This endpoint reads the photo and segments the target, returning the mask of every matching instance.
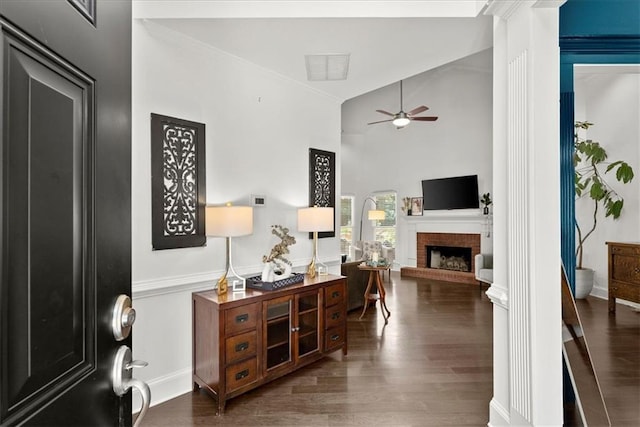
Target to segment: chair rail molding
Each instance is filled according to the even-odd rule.
[[[498,306],[506,310],[510,309],[509,308],[509,294],[507,289],[494,283],[489,288],[485,293],[490,299],[493,304]]]
[[[148,298],[162,295],[185,292],[185,291],[196,292],[208,289],[213,289],[215,283],[222,274],[224,274],[224,270],[212,271],[185,275],[134,281],[132,285],[132,295],[133,299],[137,299]],[[249,266],[238,268],[238,273],[245,277],[248,277],[260,274],[263,267],[262,263]],[[302,259],[292,260],[293,270],[297,272],[304,272],[309,261],[307,258]],[[339,274],[340,260],[322,258],[321,261]]]

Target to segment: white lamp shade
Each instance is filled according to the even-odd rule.
[[[384,220],[386,216],[385,211],[381,210],[369,210],[368,213],[368,219],[371,220]]]
[[[253,208],[246,206],[206,206],[206,235],[217,237],[232,237],[253,234]]]
[[[313,232],[334,231],[334,209],[331,207],[309,207],[307,208],[302,208],[298,209],[298,231],[307,232]]]

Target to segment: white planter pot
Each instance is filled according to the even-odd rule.
[[[583,299],[587,297],[591,292],[593,288],[594,284],[594,270],[586,268],[580,269],[575,269],[575,299]]]

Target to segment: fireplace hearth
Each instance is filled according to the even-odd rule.
[[[480,253],[480,234],[460,233],[427,233],[417,232],[416,267],[404,267],[400,270],[402,276],[432,279],[460,283],[477,284],[474,273],[474,261],[475,255]]]

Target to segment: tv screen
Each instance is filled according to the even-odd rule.
[[[460,209],[479,208],[479,200],[477,175],[464,176],[436,179],[422,180],[423,200],[423,210],[443,210]]]

